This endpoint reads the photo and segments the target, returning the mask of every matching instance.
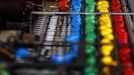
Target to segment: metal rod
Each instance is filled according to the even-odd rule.
[[[55,15],[53,14],[61,15],[74,14],[88,15],[94,15],[92,14],[96,15],[105,14],[118,15],[134,15],[134,12],[130,13],[125,12],[127,13],[121,13],[109,12],[111,13],[107,12],[95,12],[91,13],[93,12],[88,13],[82,12],[32,12],[31,14],[45,15]]]

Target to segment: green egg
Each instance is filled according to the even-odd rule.
[[[97,5],[95,4],[97,3],[93,1],[95,0],[85,0],[86,5],[93,6]]]
[[[85,74],[86,75],[97,75],[98,71],[99,70],[95,67],[90,66],[90,67],[85,68],[84,72]]]
[[[88,55],[93,53],[97,50],[96,49],[93,45],[86,45],[86,50],[85,51],[87,55],[88,53]]]
[[[86,42],[89,43],[95,43],[96,39],[96,38],[93,37],[95,36],[89,36],[91,37],[86,37]]]

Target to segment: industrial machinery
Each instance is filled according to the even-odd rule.
[[[134,66],[133,68],[134,61],[133,59],[134,57],[134,7],[133,9],[134,1],[132,0],[0,0],[0,75],[134,75]]]
[[[21,29],[25,29],[22,31],[28,31],[26,30],[30,27],[26,24],[28,24],[30,13],[32,11],[39,11],[39,10],[41,11],[42,10],[41,1],[40,3],[38,2],[43,0],[35,1],[37,0],[33,1],[35,0],[31,1],[33,0],[29,1],[31,0],[1,0],[0,3],[0,25],[2,30],[5,29],[16,29],[20,30]]]

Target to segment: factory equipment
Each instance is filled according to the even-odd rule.
[[[133,8],[134,0],[57,0],[26,0],[0,0],[0,23],[1,27],[0,34],[0,75],[134,75],[134,71],[133,67],[134,61],[133,59],[134,55],[134,29],[133,14],[134,16]]]

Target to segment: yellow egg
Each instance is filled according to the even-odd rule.
[[[104,9],[108,9],[109,8],[109,4],[108,1],[106,1],[102,0],[101,2],[101,0],[97,2],[97,9],[101,12],[107,12],[109,10],[101,10]]]
[[[105,8],[101,8],[103,9],[99,9],[99,12],[109,12],[109,10]]]
[[[100,16],[99,19],[99,21],[105,21],[105,19],[104,18]]]
[[[112,29],[112,24],[111,23],[107,23],[103,21],[98,21],[100,26],[99,27],[99,29],[102,28],[102,29],[105,27],[107,29],[108,28]],[[105,26],[103,27],[103,28],[101,26]]]
[[[110,33],[114,32],[113,31],[112,28],[108,28],[108,27],[105,29],[103,30],[106,31]]]
[[[101,5],[97,6],[97,8],[98,10],[103,9],[108,9],[109,6],[105,5]]]
[[[104,24],[108,24],[106,23],[111,24],[111,20],[107,19],[104,17],[100,17],[99,20],[99,22],[103,22]]]
[[[101,14],[101,18],[102,17],[110,18],[110,15],[108,14]]]
[[[107,1],[101,0],[103,1],[98,1],[97,4],[97,6],[104,5],[109,5],[108,1]]]
[[[111,28],[107,28],[107,29],[100,30],[100,34],[105,37],[106,36],[113,33],[113,30]]]
[[[112,51],[113,51],[114,47],[111,43],[111,46],[110,44],[108,45],[103,45],[100,49],[101,54],[105,56],[111,55]]]
[[[106,19],[105,17],[105,22],[110,23],[111,23],[111,20],[108,16]]]
[[[104,25],[100,25],[99,28],[99,30],[103,30],[109,28]]]
[[[111,45],[109,42],[109,44],[101,46],[100,50],[110,51],[113,51],[114,47],[112,43]],[[103,52],[104,52],[105,51],[103,51]]]
[[[99,10],[105,7],[100,6],[97,6],[97,10]]]
[[[101,41],[101,44],[105,44],[110,43],[112,42],[108,39],[103,38]]]
[[[109,8],[109,4],[105,3],[102,5],[102,7]]]
[[[100,16],[99,19],[99,21],[104,21],[106,23],[111,23],[111,18],[106,16]]]
[[[104,67],[102,67],[102,72],[107,75],[110,75],[110,67],[106,66]]]
[[[107,55],[111,55],[111,51],[108,51],[104,49],[103,49],[99,51],[101,52],[101,54],[106,56]]]
[[[108,22],[106,21],[110,22],[111,22],[111,21],[110,17],[105,17],[105,21]]]
[[[111,18],[106,16],[101,16],[102,18],[102,20],[107,21],[111,21]]]
[[[104,0],[103,0],[103,4],[108,5],[109,5],[108,1]]]
[[[109,28],[112,28],[112,25],[110,21],[109,23],[105,23],[104,25]]]
[[[105,25],[105,22],[100,20],[99,21],[100,26],[101,25]]]
[[[102,16],[106,16],[110,17],[110,14],[101,14]]]
[[[111,56],[104,56],[103,58],[102,56],[101,62],[106,65],[112,65],[112,63],[113,61]]]
[[[104,37],[109,34],[109,32],[103,31],[100,32],[101,36],[103,36]]]
[[[103,37],[110,40],[114,40],[114,35],[112,34],[108,34]]]
[[[98,1],[97,4],[97,6],[101,6],[102,5],[102,1]]]
[[[104,19],[101,15],[99,18],[100,21],[104,21]]]

